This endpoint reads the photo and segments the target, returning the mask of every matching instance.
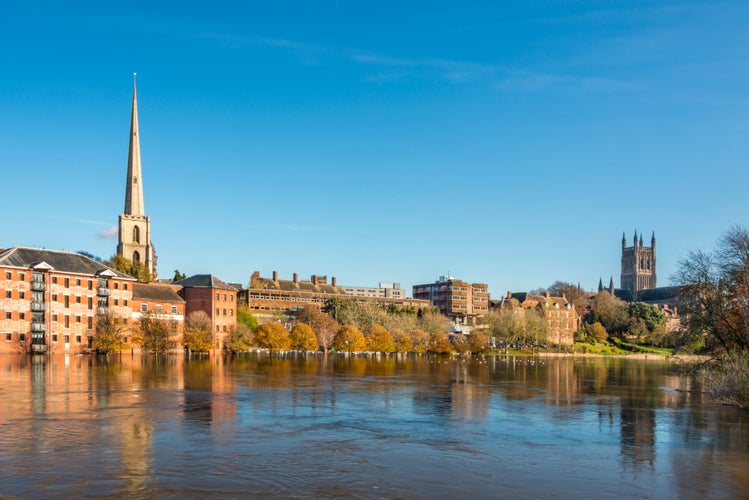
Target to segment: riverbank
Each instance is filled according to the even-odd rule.
[[[594,358],[619,358],[649,360],[663,360],[667,359],[671,361],[686,362],[704,362],[709,360],[711,356],[699,355],[666,355],[650,353],[613,354],[583,353],[540,352],[536,354],[540,357],[571,357]]]

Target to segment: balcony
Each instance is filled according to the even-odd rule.
[[[35,301],[31,303],[31,311],[36,312],[42,312],[46,311],[46,303],[37,301]]]
[[[31,290],[34,291],[46,291],[47,287],[45,282],[39,281],[32,281],[31,284]]]
[[[32,332],[45,332],[46,330],[46,324],[42,323],[32,323]]]
[[[111,292],[110,291],[108,288],[99,287],[97,291],[98,295],[101,296],[109,296]]]
[[[98,307],[97,308],[97,314],[100,315],[105,315],[109,313],[110,311],[109,307],[104,306],[100,306]]]

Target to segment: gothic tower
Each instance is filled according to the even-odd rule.
[[[622,242],[621,273],[621,288],[631,290],[635,297],[639,291],[646,289],[656,288],[656,240],[653,232],[651,239],[651,247],[644,246],[642,235],[638,238],[637,231],[635,231],[632,247],[626,247],[626,237],[623,233]]]
[[[117,250],[117,254],[135,263],[143,263],[154,278],[154,256],[150,236],[150,217],[145,215],[143,194],[137,108],[136,85],[134,76],[130,136],[124,211],[119,217],[119,236]]]

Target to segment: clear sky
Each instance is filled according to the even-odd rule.
[[[117,216],[123,210],[133,72],[137,72],[145,209],[150,216],[160,275],[212,273],[225,281],[247,283],[252,272],[336,276],[340,284],[376,286],[378,282],[399,282],[408,289],[447,273],[461,279],[488,283],[493,295],[542,287],[563,279],[592,289],[613,275],[619,287],[621,233],[656,232],[659,285],[665,285],[689,249],[708,249],[731,224],[747,225],[749,217],[749,1],[716,2],[674,1],[313,1],[49,2],[5,1],[0,18],[0,180],[3,214],[0,218],[0,248],[18,245],[88,251],[105,259],[115,253]]]

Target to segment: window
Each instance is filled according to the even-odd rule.
[[[87,316],[87,325],[88,329],[92,329],[93,327],[93,317],[89,316],[88,318]]]
[[[70,317],[69,315],[65,315],[64,318],[64,324],[65,328],[69,328],[70,324]]]
[[[219,332],[220,330],[220,329],[219,325],[216,325],[216,332]]]
[[[223,325],[223,332],[226,332],[227,330],[227,329],[226,325]]]
[[[12,320],[12,312],[8,311],[6,313],[6,319],[10,320],[11,318]]]
[[[57,322],[58,320],[58,315],[56,314],[52,314],[52,321]]]
[[[171,314],[178,314],[178,310],[177,306],[171,306]]]
[[[114,282],[114,288],[115,290],[119,289],[119,284],[118,282]]]
[[[25,293],[24,291],[20,291],[19,294],[19,299],[25,299]]]
[[[81,303],[81,296],[76,296],[76,303],[79,304]]]
[[[126,290],[128,290],[128,284],[126,283],[123,284],[123,289]]]
[[[114,299],[114,306],[118,306],[119,305],[119,301],[118,299]]]
[[[78,315],[76,317],[76,323],[80,324],[81,322],[81,317],[82,316]]]
[[[6,298],[10,299],[12,294],[11,295],[11,290],[6,290],[5,295]]]
[[[69,278],[65,277],[67,278],[64,278],[64,286],[65,288],[69,288],[70,282]]]
[[[89,310],[93,309],[93,301],[92,297],[88,297],[87,304]]]
[[[58,339],[58,335],[56,334],[52,334],[51,337],[51,339],[53,343],[57,343]]]
[[[234,296],[232,295],[230,295],[229,298],[230,302],[234,302],[233,301]]]
[[[133,229],[133,241],[136,243],[140,243],[140,229],[138,226],[134,226]]]
[[[162,312],[162,306],[161,304],[157,304],[155,307],[155,310],[156,314],[161,314]]]
[[[216,292],[215,297],[216,300],[219,300],[220,295],[218,294],[220,293]]]
[[[224,292],[223,296],[223,300],[225,301],[227,300],[227,296]]]
[[[51,294],[51,299],[54,303],[55,302],[58,300],[58,295],[56,293],[52,293],[54,294]]]
[[[140,262],[140,256],[139,252],[135,251],[134,253],[133,251],[133,257],[132,261],[137,264],[141,263]]]
[[[20,312],[19,315],[19,319],[21,320],[25,320],[25,314],[24,312]]]
[[[220,314],[220,309],[218,308],[216,308],[216,316],[219,316]]]
[[[12,335],[11,333],[7,333],[5,334],[6,342],[11,342],[12,340]]]
[[[148,312],[148,304],[146,303],[142,303],[140,308],[141,312]]]
[[[25,281],[25,274],[23,273],[19,273],[19,281]]]
[[[64,295],[64,307],[67,308],[69,307],[70,300],[69,302],[70,297],[66,295],[65,297]]]
[[[126,306],[128,306],[128,300],[124,299],[123,301],[123,305]]]
[[[88,290],[92,290],[93,288],[93,282],[92,280],[88,280]]]
[[[76,343],[80,344],[81,342],[81,335],[76,335],[75,339],[76,341]]]
[[[233,316],[233,308],[230,308],[229,311],[229,315],[232,316]]]
[[[70,340],[70,336],[68,335],[64,335],[64,342],[67,344],[69,344]]]
[[[5,274],[6,280],[11,280],[12,278],[12,273],[10,272],[6,272]]]
[[[26,337],[25,333],[20,333],[18,334],[19,338],[19,342],[25,342],[26,338]]]
[[[52,277],[52,283],[54,284],[58,284],[58,278],[56,277]]]
[[[76,286],[81,286],[81,279],[76,279]]]

